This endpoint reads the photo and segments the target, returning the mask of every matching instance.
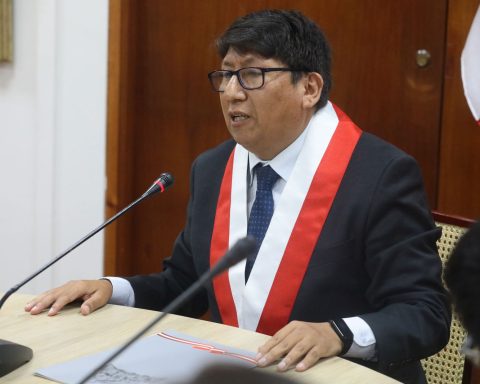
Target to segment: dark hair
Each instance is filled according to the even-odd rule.
[[[331,76],[330,71],[331,55],[328,43],[320,28],[311,20],[298,11],[286,10],[265,10],[251,13],[237,19],[231,25],[216,41],[217,50],[221,58],[225,57],[230,47],[241,53],[253,52],[267,58],[273,58],[281,61],[290,68],[308,72],[318,72],[322,77],[324,82],[321,96],[316,106],[317,111],[327,103],[329,91],[331,87]],[[292,72],[292,80],[295,84],[300,77],[300,73]]]
[[[476,222],[458,242],[447,262],[445,267],[444,278],[451,295],[455,307],[461,321],[465,328],[472,338],[475,346],[480,348],[480,222]]]

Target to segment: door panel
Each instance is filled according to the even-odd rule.
[[[444,96],[441,145],[440,150],[440,166],[438,204],[438,210],[452,214],[474,218],[480,218],[480,128],[476,124],[465,99],[461,77],[460,58],[468,33],[480,1],[476,0],[456,0],[449,9],[447,46],[448,46],[445,69]]]

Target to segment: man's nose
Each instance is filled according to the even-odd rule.
[[[238,76],[232,76],[226,85],[224,92],[223,91],[224,96],[230,99],[244,99],[246,96],[245,90],[240,83]]]

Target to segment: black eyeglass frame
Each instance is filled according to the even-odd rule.
[[[308,72],[304,70],[280,67],[267,68],[259,67],[245,67],[234,71],[230,70],[216,70],[208,73],[208,77],[213,91],[221,93],[225,90],[220,90],[215,88],[214,84],[213,75],[217,73],[228,73],[231,75],[229,81],[234,76],[236,76],[239,83],[245,90],[252,90],[259,89],[263,87],[265,83],[265,73],[272,72]],[[260,86],[256,87],[249,87],[244,84],[242,78],[241,80],[240,72],[248,69],[256,69],[261,71],[262,77],[262,82]]]

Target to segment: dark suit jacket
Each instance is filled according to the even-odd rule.
[[[425,380],[418,360],[435,353],[445,345],[449,338],[450,311],[441,282],[441,265],[435,243],[441,232],[435,227],[427,205],[420,171],[415,161],[403,152],[368,133],[362,133],[316,246],[289,319],[316,322],[323,322],[333,318],[359,316],[367,322],[375,335],[378,361],[373,363],[354,360],[404,382],[421,383]],[[129,278],[135,293],[136,306],[159,310],[192,284],[195,279],[209,268],[209,252],[218,195],[226,163],[235,143],[229,141],[197,157],[193,165],[191,175],[191,192],[185,228],[176,240],[171,258],[165,262],[165,270],[158,274]],[[222,322],[211,285],[179,313],[197,317],[210,308],[213,320]]]

